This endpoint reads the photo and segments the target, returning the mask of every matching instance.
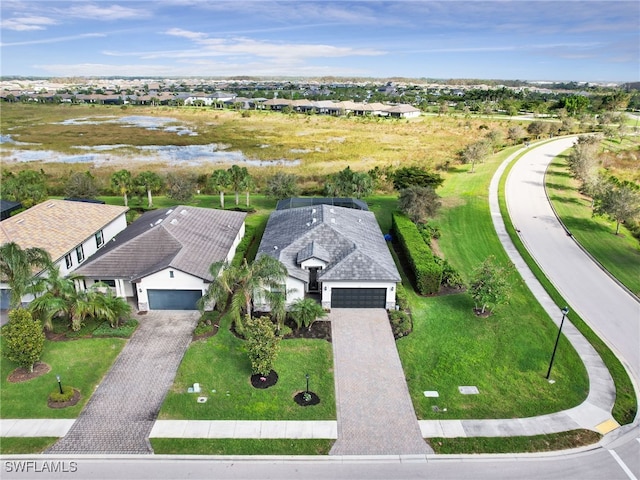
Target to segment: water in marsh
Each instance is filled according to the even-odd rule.
[[[264,166],[283,165],[292,166],[299,165],[300,160],[260,160],[248,158],[240,151],[228,150],[228,146],[221,144],[189,145],[185,146],[167,145],[163,146],[155,145],[132,146],[124,144],[85,146],[72,147],[84,151],[77,154],[67,154],[50,150],[35,150],[12,148],[10,147],[27,144],[15,140],[11,135],[0,135],[0,144],[2,144],[2,162],[90,163],[96,166],[111,165],[126,165],[132,162],[161,163],[178,166],[198,166],[210,164],[245,164],[249,166]],[[150,130],[161,130],[182,135],[197,136],[197,132],[183,125],[176,119],[167,117],[130,116],[126,117],[98,116],[65,120],[60,124],[69,125],[84,125],[108,123],[117,123],[124,127],[138,127]]]

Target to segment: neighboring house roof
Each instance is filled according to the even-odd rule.
[[[280,260],[286,266],[290,276],[308,282],[308,271],[300,268],[300,263],[309,258],[315,257],[328,263],[327,267],[318,273],[318,280],[367,281],[402,281],[373,212],[328,205],[319,205],[274,211],[268,221],[258,252],[272,256]]]
[[[0,223],[0,244],[15,242],[23,249],[37,247],[46,250],[51,256],[52,260],[56,261],[92,236],[97,232],[128,211],[128,207],[61,200],[47,200],[1,222]]]
[[[12,212],[21,208],[22,206],[21,202],[17,202],[6,200],[0,199],[0,221],[10,217],[11,213]]]
[[[368,210],[368,205],[363,201],[355,198],[339,197],[294,197],[290,198],[279,200],[276,206],[276,210],[280,210],[309,206],[319,205],[323,204],[363,210]]]
[[[169,267],[208,281],[213,280],[208,269],[212,263],[225,260],[244,222],[246,214],[239,212],[184,206],[148,211],[118,235],[76,271],[79,275],[98,278],[124,278],[134,281]]]

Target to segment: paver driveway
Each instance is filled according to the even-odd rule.
[[[382,309],[332,309],[329,318],[332,323],[332,333],[338,424],[338,439],[331,450],[330,455],[401,455],[434,453],[423,439],[412,403],[386,311]]]
[[[168,311],[155,311],[139,317],[140,325],[119,356],[66,436],[53,445],[46,453],[73,454],[103,453],[107,454],[140,453],[152,453],[148,437],[166,394],[172,383],[184,353],[191,340],[191,334],[199,316],[198,312]]]

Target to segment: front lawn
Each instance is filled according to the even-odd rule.
[[[150,440],[155,454],[182,455],[315,455],[328,455],[335,440],[321,439],[179,439],[151,438]]]
[[[243,342],[229,331],[230,318],[226,316],[221,319],[220,332],[213,337],[192,343],[184,356],[173,385],[166,398],[160,413],[159,419],[242,420],[331,420],[336,418],[332,352],[331,345],[325,340],[295,339],[283,340],[275,366],[279,379],[275,386],[265,389],[255,389],[250,382],[251,368]],[[292,398],[306,387],[305,373],[310,374],[310,390],[319,395],[321,402],[316,406],[299,407]],[[200,383],[202,390],[200,394],[186,392],[195,383]],[[206,403],[197,403],[197,396],[208,396]]]
[[[405,280],[414,322],[413,334],[396,341],[417,415],[422,419],[516,418],[545,414],[573,407],[584,401],[588,392],[588,381],[584,367],[576,352],[565,338],[561,338],[553,369],[554,384],[549,384],[544,378],[557,332],[557,328],[514,270],[509,304],[499,307],[494,315],[487,318],[478,318],[472,313],[473,301],[466,293],[435,297],[419,297]],[[467,173],[468,167],[458,167],[455,172],[447,174],[445,182],[438,192],[443,198],[443,209],[436,220],[442,231],[437,246],[465,279],[469,280],[475,267],[490,255],[500,263],[508,266],[509,261],[493,228],[488,205],[488,184],[496,168],[514,149],[508,149],[477,167],[475,174]],[[476,386],[481,393],[475,395],[461,395],[458,386]],[[438,390],[439,398],[425,398],[423,391]]]
[[[17,383],[10,383],[7,378],[18,365],[3,357],[0,368],[0,418],[76,418],[125,344],[125,340],[115,338],[93,339],[62,341],[46,341],[41,361],[51,366],[51,371],[41,376],[25,382]],[[62,384],[74,387],[80,391],[82,396],[80,402],[74,406],[61,409],[52,409],[47,406],[48,395],[58,388],[56,374],[61,376]]]

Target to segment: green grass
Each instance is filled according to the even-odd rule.
[[[335,440],[319,439],[183,439],[161,438],[151,438],[150,440],[155,454],[186,455],[328,455]]]
[[[55,443],[58,439],[58,437],[0,437],[0,454],[6,455],[11,454],[36,454],[41,453]]]
[[[9,383],[7,377],[18,366],[13,362],[3,358],[0,367],[0,418],[76,418],[125,344],[123,339],[110,338],[108,339],[88,339],[56,342],[46,341],[42,361],[51,366],[51,371],[46,374],[28,381],[19,383]],[[62,409],[50,409],[47,405],[48,395],[57,388],[56,373],[61,376],[63,385],[71,386],[81,391],[82,398],[77,405]]]
[[[613,378],[616,391],[616,399],[612,413],[617,422],[622,425],[630,423],[634,420],[637,410],[637,400],[633,384],[621,362],[609,348],[593,331],[579,315],[574,311],[571,317],[572,322],[591,344],[601,357]],[[504,220],[506,229],[516,248],[538,280],[557,305],[569,305],[546,277],[538,265],[525,248],[516,232],[507,212],[504,190],[507,176],[514,163],[513,161],[505,171],[500,181],[499,192],[500,211]]]
[[[277,384],[267,389],[255,389],[250,385],[251,368],[243,342],[229,332],[229,316],[221,318],[220,330],[218,334],[205,340],[192,343],[184,356],[173,385],[167,396],[160,412],[160,419],[255,420],[331,420],[336,418],[332,352],[330,344],[323,340],[293,339],[283,340],[274,370],[280,375]],[[321,400],[320,404],[309,407],[298,407],[293,398],[296,393],[305,389],[305,373],[310,373],[310,390],[318,394]],[[196,402],[197,394],[187,393],[187,388],[194,383],[200,383],[203,390],[201,394],[208,396],[208,402],[200,404]]]
[[[499,307],[495,314],[485,319],[475,317],[472,311],[474,301],[466,294],[425,298],[417,296],[407,283],[414,324],[413,334],[396,341],[417,415],[424,419],[483,418],[516,418],[551,413],[578,405],[585,399],[588,392],[588,379],[582,362],[566,338],[561,339],[559,355],[554,366],[555,384],[549,384],[544,377],[557,330],[554,324],[524,284],[518,273],[513,271],[509,304]],[[438,243],[444,255],[466,279],[470,278],[473,268],[489,256],[494,256],[499,263],[506,265],[510,263],[493,228],[488,205],[488,184],[496,168],[514,149],[509,149],[478,166],[474,174],[467,173],[464,167],[447,176],[441,192],[444,207],[437,219],[442,235]],[[476,385],[481,395],[461,395],[457,388],[464,385]],[[423,396],[424,390],[437,390],[440,396],[437,400]],[[433,405],[448,411],[433,412]]]
[[[553,434],[522,437],[482,437],[460,438],[430,438],[429,443],[437,454],[467,454],[490,453],[519,453],[552,451],[563,450],[596,443],[600,440],[601,434],[588,430],[574,430]]]
[[[630,290],[640,297],[640,242],[621,224],[619,235],[615,235],[615,223],[600,217],[592,217],[591,201],[578,192],[579,183],[571,177],[564,157],[560,156],[554,160],[547,171],[546,180],[546,186],[549,197],[557,214],[576,240],[614,276]]]

